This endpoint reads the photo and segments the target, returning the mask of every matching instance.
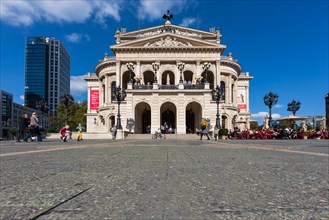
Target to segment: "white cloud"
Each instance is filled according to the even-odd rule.
[[[0,3],[0,17],[3,22],[15,26],[30,26],[37,22],[62,23],[82,23],[93,17],[96,21],[102,24],[105,24],[106,18],[111,17],[120,22],[120,1],[115,0],[101,1],[76,0],[74,1],[44,0],[33,1],[27,0],[2,0]]]
[[[281,108],[285,106],[281,104],[277,104],[272,107],[277,108]]]
[[[182,22],[179,26],[189,27],[190,25],[196,22],[196,18],[183,18]]]
[[[251,118],[258,120],[259,119],[263,119],[266,115],[270,115],[269,114],[268,112],[260,112],[252,114],[251,113]],[[277,113],[273,113],[272,115],[272,119],[275,120],[281,118],[281,115]]]
[[[22,100],[24,103],[25,96],[23,95],[21,95],[19,96],[20,100]]]
[[[79,96],[83,93],[86,93],[88,88],[87,86],[87,82],[84,79],[85,76],[86,78],[86,75],[83,75],[79,76],[71,76],[70,83],[70,91],[72,95],[76,95]]]
[[[90,39],[89,35],[80,33],[70,33],[72,34],[65,35],[65,39],[70,42],[74,43],[78,43],[82,40],[90,41]]]
[[[152,21],[157,19],[161,19],[163,14],[168,10],[172,11],[173,8],[175,12],[175,13],[179,13],[183,10],[187,8],[191,3],[191,1],[183,0],[177,0],[157,1],[145,0],[141,0],[138,8],[138,12],[140,19],[144,20],[148,20]],[[175,14],[172,15],[175,17]]]

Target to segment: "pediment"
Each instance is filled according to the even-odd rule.
[[[164,32],[158,34],[143,38],[139,38],[131,40],[111,46],[111,49],[115,51],[117,49],[125,49],[125,48],[129,49],[138,48],[138,49],[145,48],[143,49],[152,48],[204,48],[202,47],[211,48],[225,49],[226,47],[225,45],[219,44],[215,42],[210,42],[206,40],[201,39],[189,36],[182,35],[170,32]]]
[[[120,36],[122,42],[126,42],[128,40],[143,38],[145,38],[162,34],[166,32],[170,32],[175,34],[178,35],[185,36],[202,39],[216,38],[216,33],[208,32],[190,28],[180,26],[172,25],[159,25],[161,26],[157,26],[145,29],[125,33],[121,33]]]

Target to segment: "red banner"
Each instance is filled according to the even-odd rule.
[[[90,110],[97,110],[99,107],[99,90],[91,90],[90,93]]]

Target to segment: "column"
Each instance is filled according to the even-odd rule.
[[[228,76],[228,86],[226,94],[227,92],[227,99],[226,103],[231,103],[231,98],[233,94],[231,94],[232,88],[231,90],[232,86],[231,84],[232,84],[231,80],[232,76],[231,72]]]
[[[103,103],[107,106],[109,102],[108,97],[108,88],[109,90],[108,85],[108,76],[106,73],[105,77],[104,81],[105,79],[105,89],[104,93],[105,97],[105,103]]]
[[[116,86],[120,86],[119,85],[121,86],[121,70],[120,72],[121,68],[121,63],[120,61],[116,61]]]
[[[216,67],[215,65],[216,71],[216,82],[214,86],[217,87],[215,86],[220,85],[220,75],[221,77],[220,70],[220,60],[217,59],[216,62]]]

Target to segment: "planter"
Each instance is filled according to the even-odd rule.
[[[218,137],[222,140],[227,140],[228,138],[228,136],[226,135],[222,135]]]

